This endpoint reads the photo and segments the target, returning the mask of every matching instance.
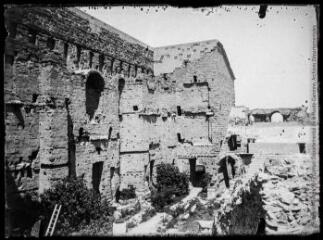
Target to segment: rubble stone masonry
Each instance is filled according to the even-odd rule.
[[[183,171],[189,171],[189,159],[195,159],[197,165],[204,165],[208,171],[216,171],[212,166],[218,153],[227,128],[229,114],[234,102],[234,77],[222,45],[217,41],[212,41],[212,48],[201,51],[199,56],[194,55],[194,59],[174,67],[173,71],[154,76],[154,49],[124,33],[74,8],[44,8],[7,6],[5,13],[5,23],[8,35],[5,44],[5,66],[6,146],[5,152],[7,172],[15,181],[16,186],[6,186],[19,192],[36,190],[42,192],[58,180],[71,175],[83,176],[89,187],[97,189],[102,195],[111,198],[118,187],[122,188],[132,185],[139,189],[144,187],[146,180],[150,181],[154,178],[155,168],[160,162],[176,163]]]

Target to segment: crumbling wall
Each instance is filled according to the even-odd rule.
[[[6,6],[5,18],[8,35],[6,39],[5,57],[6,125],[6,162],[17,179],[18,190],[25,191],[37,188],[41,192],[57,180],[70,175],[83,175],[90,188],[93,182],[92,173],[95,163],[103,162],[103,167],[100,188],[102,194],[108,196],[111,192],[111,168],[119,168],[119,95],[118,81],[120,76],[130,82],[132,77],[152,72],[152,50],[137,40],[101,22],[74,8],[47,8]],[[88,86],[88,78],[94,78],[94,83],[103,80],[102,88],[99,93],[95,87]],[[19,174],[16,165],[20,163],[19,168],[26,169],[26,173]],[[94,100],[93,95],[98,96]]]
[[[194,146],[206,146],[202,156],[209,159],[202,164],[209,164],[219,150],[219,143],[224,136],[230,109],[234,102],[234,77],[221,44],[217,41],[212,41],[211,47],[202,50],[190,61],[168,74],[153,77],[153,50],[139,41],[101,22],[74,8],[44,8],[11,6],[6,9],[5,15],[6,25],[9,35],[6,40],[5,59],[5,82],[7,115],[6,159],[8,163],[21,161],[38,163],[31,166],[36,170],[31,181],[41,191],[51,186],[54,181],[69,175],[83,176],[90,188],[97,179],[101,179],[99,188],[102,194],[108,196],[115,193],[111,189],[117,181],[134,182],[139,188],[145,179],[145,173],[154,171],[155,166],[162,162],[176,163],[182,153],[180,149],[185,145],[189,153],[183,158],[188,162],[190,157],[201,157],[198,149],[195,153]],[[132,165],[134,169],[128,172],[127,167],[133,159],[142,159]],[[103,167],[95,173],[94,169]],[[39,180],[36,178],[39,168]],[[24,157],[31,156],[30,160]],[[153,169],[148,171],[151,165]]]
[[[124,89],[120,101],[120,111],[123,120],[120,122],[121,152],[131,154],[136,158],[139,153],[148,152],[151,157],[151,145],[158,145],[158,152],[160,153],[155,162],[156,167],[161,161],[175,164],[183,171],[190,173],[190,159],[205,158],[199,162],[212,174],[217,170],[213,163],[220,148],[220,143],[224,138],[228,122],[229,113],[234,103],[234,87],[233,78],[226,62],[222,47],[219,45],[218,49],[204,55],[200,58],[174,70],[174,72],[145,79],[136,78],[134,84],[128,83]],[[137,168],[138,173],[144,170],[140,164],[134,164]]]

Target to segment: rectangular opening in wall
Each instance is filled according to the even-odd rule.
[[[150,169],[149,178],[151,182],[152,180],[153,174],[154,160],[151,160],[150,163]]]
[[[299,152],[302,153],[306,153],[306,147],[305,143],[298,143],[299,148]]]
[[[194,83],[197,83],[197,76],[195,75],[194,74],[193,79]]]
[[[179,133],[177,133],[178,142],[182,142],[181,134]]]
[[[104,56],[105,55],[101,54],[99,56],[99,71],[102,71],[104,63]]]
[[[27,175],[26,173],[27,176],[25,177],[32,178],[32,171],[31,166],[28,166],[26,170]]]
[[[93,52],[90,52],[89,55],[89,67],[92,68],[93,62],[93,54],[94,56]]]
[[[67,60],[68,54],[68,43],[64,43],[64,56],[65,62]]]
[[[133,108],[134,111],[138,111],[138,106],[136,105],[134,105]]]
[[[114,175],[115,171],[115,169],[116,168],[112,167],[110,169],[110,179],[112,179]]]
[[[81,54],[81,50],[80,46],[77,46],[77,54],[76,52],[77,58],[77,65],[79,65],[80,61]]]
[[[97,162],[93,164],[92,171],[92,182],[93,190],[94,190],[99,193],[99,189],[102,175],[103,167],[103,162],[101,161],[102,162]]]
[[[182,111],[180,106],[177,106],[177,112],[178,116],[181,116],[182,112]]]
[[[47,41],[47,47],[51,50],[53,50],[55,47],[55,40],[52,38],[48,38]]]

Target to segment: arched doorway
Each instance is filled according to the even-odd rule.
[[[90,120],[92,120],[97,109],[98,108],[101,95],[101,93],[104,89],[104,80],[100,74],[97,72],[93,71],[88,74],[88,75],[86,83],[86,112],[89,116]]]
[[[284,119],[283,115],[279,112],[274,112],[273,114],[272,112],[271,118],[271,122],[283,122],[284,120]]]

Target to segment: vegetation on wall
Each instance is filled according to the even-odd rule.
[[[61,212],[56,227],[55,235],[69,235],[82,229],[91,228],[86,232],[90,235],[92,234],[96,235],[101,225],[107,228],[106,224],[109,223],[112,225],[112,221],[113,209],[109,203],[105,200],[101,200],[100,195],[94,191],[87,188],[82,178],[65,178],[64,180],[59,182],[52,188],[47,190],[40,196],[43,213],[42,213],[45,218],[45,222],[48,223],[55,205],[56,204],[62,205]],[[96,229],[95,231],[91,231],[91,229]]]
[[[171,164],[167,164],[163,163],[157,166],[157,191],[153,192],[151,199],[153,205],[157,211],[163,211],[164,207],[174,202],[177,198],[182,197],[188,194],[189,180],[188,176],[184,173],[179,172],[179,168]]]

